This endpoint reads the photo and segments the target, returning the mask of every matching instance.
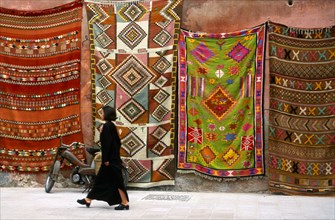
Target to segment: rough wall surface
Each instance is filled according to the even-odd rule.
[[[293,0],[293,5],[289,5],[289,0],[184,0],[182,14],[182,28],[194,31],[217,33],[236,31],[259,25],[269,20],[294,27],[307,28],[317,28],[335,25],[335,0]],[[151,190],[191,191],[234,192],[248,192],[263,193],[267,192],[267,177],[258,178],[235,179],[232,181],[224,181],[220,182],[208,180],[192,174],[177,174],[175,186],[158,187],[147,189]],[[84,136],[84,143],[91,146],[93,142],[93,125],[91,105],[91,87],[88,32],[87,27],[87,17],[84,9],[83,15],[82,46],[81,101],[82,125]],[[1,172],[0,175],[0,186],[27,187],[42,187],[46,178],[46,174],[26,174]],[[51,1],[21,0],[0,0],[1,7],[23,10],[36,10],[48,8],[71,2],[73,0],[55,0]],[[69,178],[69,172],[63,171],[60,179],[54,187],[73,187],[76,185],[71,184]],[[265,84],[265,132],[267,130],[268,88],[268,83]],[[268,81],[269,72],[267,68],[265,75]]]

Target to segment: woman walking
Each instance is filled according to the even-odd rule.
[[[115,109],[109,106],[103,106],[103,118],[106,122],[103,126],[100,136],[102,159],[102,163],[97,175],[95,181],[91,190],[88,194],[86,198],[77,200],[78,203],[84,205],[89,208],[92,200],[99,200],[107,202],[111,206],[116,204],[120,204],[114,210],[129,210],[129,200],[127,192],[124,183],[121,169],[122,165],[122,161],[120,155],[121,142],[115,125],[112,121],[116,121],[116,113]]]

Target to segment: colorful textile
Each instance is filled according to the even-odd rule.
[[[270,74],[270,102],[269,125],[269,187],[271,191],[276,191],[288,194],[313,195],[329,195],[335,193],[335,27],[315,29],[304,29],[288,27],[281,24],[269,23],[269,32]]]
[[[173,123],[174,118],[173,109],[174,97],[172,93],[175,89],[176,36],[176,31],[180,24],[180,20],[174,10],[181,0],[129,1],[125,2],[88,0],[86,4],[91,42],[92,77],[95,129],[95,144],[99,147],[99,129],[103,122],[101,118],[102,106],[108,105],[116,108],[117,114],[117,124],[122,143],[121,154],[124,161],[129,167],[129,186],[138,187],[149,187],[161,185],[173,185],[176,171],[175,166],[173,138],[174,134]]]
[[[178,167],[181,172],[191,172],[211,178],[242,177],[260,175],[264,175],[263,138],[263,96],[265,32],[265,25],[233,33],[217,34],[196,33],[182,31],[179,42],[179,89],[178,94],[179,108],[178,127],[179,133],[178,142],[179,146],[178,159]]]
[[[81,27],[82,5],[79,1],[42,11],[22,11],[0,8],[0,117],[0,165],[2,170],[17,171],[46,171],[53,160],[59,141],[58,135],[63,136],[63,143],[68,144],[75,142],[82,142],[80,114],[80,81]],[[72,150],[80,159],[84,157],[83,148],[77,148]]]

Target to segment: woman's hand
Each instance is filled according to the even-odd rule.
[[[105,166],[109,166],[109,161],[105,162],[104,163]]]

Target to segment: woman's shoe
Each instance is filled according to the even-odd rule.
[[[77,202],[82,205],[86,205],[87,208],[89,208],[91,203],[88,203],[85,198],[80,200],[78,198]]]
[[[116,207],[115,206],[115,210],[129,210],[129,205],[118,204],[120,205]]]

